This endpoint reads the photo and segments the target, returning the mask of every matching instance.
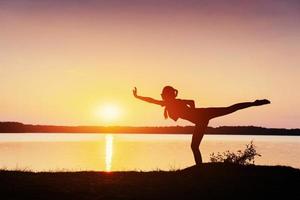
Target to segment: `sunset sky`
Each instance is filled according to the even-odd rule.
[[[103,1],[81,0],[0,0],[0,92],[0,121],[17,121],[34,124],[77,125],[129,125],[136,126],[189,125],[184,121],[175,122],[163,119],[163,109],[159,106],[148,104],[133,98],[131,89],[136,86],[140,95],[160,98],[162,86],[171,85],[179,90],[179,98],[194,99],[197,107],[228,106],[234,103],[264,98],[272,100],[272,105],[247,109],[228,116],[212,120],[209,126],[234,125],[253,125],[257,126],[295,128],[300,126],[300,0],[237,0],[227,1],[205,0],[159,0],[118,0]],[[107,105],[115,107],[118,111],[118,116],[110,121],[101,118],[101,109]]]

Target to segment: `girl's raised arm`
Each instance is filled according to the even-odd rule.
[[[159,105],[164,106],[164,102],[161,100],[157,100],[150,97],[145,97],[137,95],[137,89],[138,88],[134,87],[133,92],[134,97],[141,100],[146,102],[155,104]]]

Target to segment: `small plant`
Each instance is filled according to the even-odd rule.
[[[217,154],[214,153],[210,154],[210,161],[213,162],[218,162],[231,163],[243,165],[247,165],[254,164],[255,162],[255,156],[261,156],[261,155],[257,153],[256,148],[253,143],[253,141],[251,141],[250,144],[247,144],[245,149],[242,151],[243,150],[239,150],[235,153],[228,150],[222,153],[218,152]]]

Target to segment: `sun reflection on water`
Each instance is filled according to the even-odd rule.
[[[110,172],[111,171],[112,163],[113,147],[113,136],[111,135],[106,135],[105,138],[106,145],[105,146],[105,164],[106,172]]]

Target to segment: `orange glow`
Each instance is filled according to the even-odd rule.
[[[177,1],[169,1],[163,6],[153,6],[151,1],[134,1],[138,6],[128,6],[124,3],[108,6],[107,1],[95,1],[97,6],[82,1],[74,3],[58,3],[64,1],[46,1],[47,13],[40,3],[13,3],[0,12],[1,31],[0,40],[0,69],[1,73],[0,84],[1,97],[0,104],[0,121],[17,121],[32,124],[77,125],[104,125],[108,124],[122,125],[145,126],[188,125],[184,120],[175,123],[170,120],[164,120],[161,108],[138,101],[132,97],[132,87],[137,86],[141,95],[160,98],[161,89],[166,85],[171,85],[179,90],[179,98],[194,99],[197,107],[228,106],[234,103],[264,98],[270,99],[274,104],[256,111],[251,109],[211,121],[210,126],[237,125],[255,125],[259,126],[297,128],[300,123],[300,78],[299,37],[300,33],[299,22],[300,14],[296,6],[278,3],[256,6],[255,0],[241,3],[210,3],[210,6],[203,6],[200,2],[196,5],[188,3],[183,5],[182,9],[178,9]],[[121,103],[122,117],[111,110],[104,118],[100,110],[96,117],[94,113],[100,101]]]

